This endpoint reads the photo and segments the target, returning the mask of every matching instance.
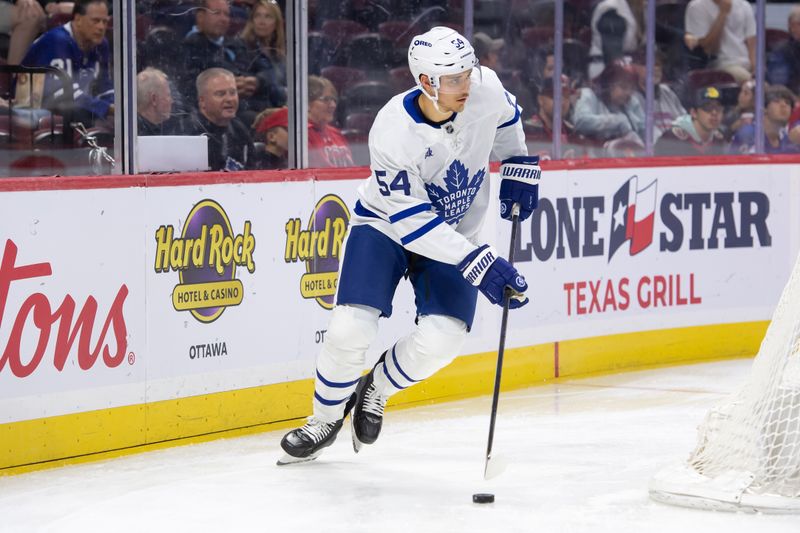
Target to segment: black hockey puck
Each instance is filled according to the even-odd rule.
[[[481,503],[479,504],[488,503],[492,503],[496,500],[494,494],[488,493],[477,493],[472,496],[473,503]]]

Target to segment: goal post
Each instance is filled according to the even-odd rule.
[[[663,469],[650,480],[649,493],[654,500],[677,505],[718,510],[772,513],[800,513],[800,257],[799,255],[753,364],[748,381],[737,393],[725,399],[710,411],[699,428],[697,445],[686,462]]]

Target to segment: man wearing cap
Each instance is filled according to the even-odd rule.
[[[474,33],[472,44],[477,57],[481,65],[486,66],[495,71],[502,70],[499,53],[504,46],[504,40],[500,38],[494,39],[485,33],[481,32]]]
[[[794,153],[798,152],[798,146],[791,142],[787,128],[794,104],[795,98],[793,93],[783,85],[774,85],[765,90],[765,103],[763,127],[765,136],[764,149],[766,153]],[[754,153],[756,136],[755,125],[751,123],[741,126],[733,136],[729,152],[733,154],[739,154]]]
[[[504,39],[500,38],[494,39],[485,33],[481,32],[476,32],[473,37],[473,46],[475,53],[480,65],[488,67],[497,73],[508,91],[516,96],[518,105],[523,109],[527,109],[533,106],[534,100],[527,85],[518,73],[504,69],[500,55],[505,45]]]
[[[264,151],[257,154],[257,168],[266,169],[283,169],[288,167],[288,109],[284,108],[272,109],[262,114],[256,122],[256,136],[257,140],[263,139],[265,146]]]
[[[537,154],[544,159],[549,159],[552,155],[554,104],[553,77],[548,77],[543,80],[538,88],[538,112],[524,122],[524,128],[531,152]],[[561,81],[562,94],[561,105],[561,135],[562,145],[564,149],[574,135],[574,125],[569,121],[571,113],[572,103],[571,99],[573,94],[569,78],[562,74]],[[567,157],[574,157],[574,155],[561,154]]]
[[[672,124],[672,128],[666,131],[654,146],[656,155],[718,155],[724,153],[724,142],[723,135],[719,130],[723,113],[723,107],[719,90],[713,86],[698,90],[690,107],[689,113],[677,118]]]

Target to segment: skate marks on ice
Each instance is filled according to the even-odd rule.
[[[345,431],[315,462],[276,468],[281,431],[173,448],[106,461],[0,478],[1,532],[170,531],[278,531],[286,529],[334,532],[491,532],[568,531],[608,533],[624,530],[672,533],[676,531],[785,533],[797,531],[796,517],[712,513],[666,506],[648,500],[648,480],[658,468],[686,455],[695,442],[694,430],[714,401],[743,382],[750,361],[738,361],[591,378],[502,394],[493,449],[508,459],[508,470],[491,481],[482,480],[489,397],[389,411],[379,441],[355,454]],[[472,493],[495,493],[495,504],[472,504]]]

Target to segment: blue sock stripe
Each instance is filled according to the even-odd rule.
[[[328,380],[321,375],[317,369],[316,374],[317,378],[325,385],[329,387],[336,388],[345,388],[350,387],[357,384],[360,378],[358,378],[350,382],[333,382]]]
[[[349,396],[340,400],[328,400],[322,397],[315,391],[314,396],[315,399],[324,405],[328,406],[332,406],[339,405],[346,401],[349,397]]]
[[[397,383],[391,376],[388,370],[385,360],[384,359],[383,366],[384,374],[394,387],[400,390],[402,390],[406,388]]]
[[[392,359],[396,368],[403,377],[408,381],[414,383],[421,381],[422,380],[416,380],[409,377],[402,369],[399,364],[397,360],[395,351],[396,345],[392,349]]]

